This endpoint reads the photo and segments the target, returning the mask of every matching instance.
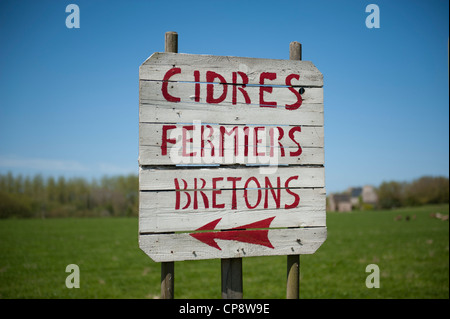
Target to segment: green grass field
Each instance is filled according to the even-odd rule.
[[[301,256],[301,298],[449,298],[449,222],[429,217],[431,213],[449,214],[449,205],[442,205],[387,211],[332,213],[327,214],[328,239],[315,254]],[[160,265],[150,260],[138,247],[137,236],[138,220],[134,218],[114,218],[94,219],[84,219],[0,220],[0,298],[158,298],[160,290]],[[253,257],[243,259],[244,298],[285,298],[286,256],[276,257]],[[220,261],[216,260],[175,262],[175,298],[220,298]],[[80,268],[80,289],[67,289],[64,283],[68,275],[65,271],[67,264],[77,264]],[[367,264],[377,264],[380,269],[380,289],[368,289],[365,285]],[[398,215],[404,218],[400,221],[393,220]]]

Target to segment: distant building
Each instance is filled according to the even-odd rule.
[[[369,185],[367,185],[363,187],[362,193],[362,197],[363,203],[372,204],[374,205],[378,203],[378,196],[374,187]]]
[[[341,194],[330,194],[328,197],[328,210],[330,211],[345,212],[352,211],[353,208],[360,209],[367,209],[368,206],[372,208],[378,203],[378,197],[374,186],[367,185],[363,187],[352,187],[348,189],[345,193]]]
[[[352,205],[350,196],[346,194],[330,194],[328,200],[328,206],[330,211],[347,212],[348,212],[352,210]]]
[[[360,199],[362,195],[363,191],[363,188],[359,187],[352,187],[354,188],[349,188],[347,192],[350,196],[350,200],[352,205],[352,207],[359,207],[360,205]]]

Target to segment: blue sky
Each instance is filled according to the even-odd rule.
[[[179,52],[186,53],[289,59],[289,42],[298,40],[303,46],[303,59],[312,61],[324,75],[325,115],[325,150],[326,186],[328,192],[342,191],[348,187],[369,184],[377,185],[386,180],[409,181],[423,175],[449,175],[449,107],[448,74],[449,4],[448,0],[406,1],[330,1],[232,1],[83,1],[0,1],[0,173],[32,174],[97,177],[138,172],[138,68],[151,53],[164,51],[164,32],[175,31],[179,33]],[[380,29],[368,29],[365,24],[366,16],[365,8],[372,2],[380,7]],[[66,29],[66,5],[76,3],[80,10],[80,29]]]

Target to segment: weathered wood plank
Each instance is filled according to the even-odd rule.
[[[272,165],[283,164],[323,164],[323,127],[259,126],[233,126],[205,125],[179,125],[140,123],[140,165],[147,165],[208,164],[268,164]],[[315,148],[310,151],[306,148]]]
[[[213,107],[218,105],[238,107],[249,104],[260,107],[267,104],[261,104],[261,88],[253,86],[226,85],[218,84],[171,82],[167,86],[167,93],[179,99],[179,103],[193,103]],[[263,102],[276,102],[278,107],[284,109],[286,105],[294,105],[300,101],[299,88],[283,87],[267,87],[267,91],[263,92]],[[141,81],[139,82],[140,88],[140,104],[159,104],[169,102],[163,95],[163,82],[159,81]],[[301,104],[323,104],[323,88],[306,88],[301,96]],[[213,104],[208,104],[207,92],[212,92],[212,95],[217,102]],[[287,109],[288,113],[292,113],[296,114],[300,107],[292,106],[293,110]],[[168,103],[175,104],[173,101]]]
[[[213,107],[202,105],[195,103],[190,104],[186,103],[182,105],[178,103],[162,103],[158,105],[145,104],[140,106],[140,122],[159,123],[192,123],[199,120],[203,123],[226,124],[237,125],[235,124],[254,125],[277,125],[281,124],[286,125],[311,126],[323,126],[324,122],[323,109],[323,104],[303,104],[297,111],[290,111],[280,108],[263,108],[253,105],[243,105],[238,108],[234,106],[222,106],[218,105]]]
[[[148,233],[174,231],[193,231],[203,226],[206,222],[221,218],[221,222],[217,225],[215,229],[228,229],[237,227],[241,225],[276,216],[270,227],[292,227],[325,226],[326,193],[324,188],[312,189],[301,189],[292,189],[268,190],[262,189],[232,190],[210,191],[182,191],[140,192],[139,229],[141,233]],[[279,204],[275,200],[274,195],[279,199]],[[290,206],[294,207],[286,209]]]
[[[154,213],[151,208],[142,208],[140,211],[141,216],[139,223],[140,233],[144,234],[149,233],[157,233],[193,231],[201,227],[208,221],[213,221],[222,218],[220,225],[218,227],[225,229],[235,228],[243,224],[238,221],[243,221],[254,222],[276,216],[271,226],[276,227],[308,227],[325,226],[326,222],[325,209],[325,204],[313,203],[304,201],[301,207],[291,210],[261,210],[243,211],[237,212],[232,210],[214,211],[181,212],[175,213],[169,211]]]
[[[195,81],[194,71],[200,71],[200,82],[206,82],[205,71],[213,71],[221,74],[228,83],[232,83],[232,72],[244,72],[248,77],[248,83],[259,85],[261,73],[268,72],[272,72],[277,74],[276,80],[268,81],[270,85],[285,85],[287,76],[291,74],[298,74],[301,78],[297,81],[292,81],[292,85],[298,85],[314,87],[319,87],[323,86],[323,74],[309,61],[299,61],[267,59],[224,56],[198,55],[184,54],[162,53],[157,52],[151,55],[140,67],[139,74],[139,78],[145,80],[162,80],[167,71],[175,67],[180,68],[182,72],[173,76],[170,80],[175,81]]]
[[[139,242],[140,248],[154,260],[157,262],[169,261],[192,260],[196,260],[218,258],[234,258],[258,256],[299,254],[313,254],[327,238],[327,231],[326,227],[315,227],[313,228],[273,229],[269,230],[267,235],[270,242],[274,248],[242,242],[230,240],[216,240],[220,250],[214,247],[209,246],[193,237],[188,233],[166,234],[148,234],[139,236]]]
[[[140,168],[139,173],[139,186],[141,191],[176,190],[175,179],[177,179],[179,188],[185,189],[184,180],[186,183],[186,188],[190,190],[235,189],[244,189],[246,185],[250,188],[255,188],[258,182],[261,188],[277,188],[278,178],[282,189],[286,187],[293,188],[322,188],[325,186],[324,167],[312,167],[294,166],[292,167],[270,167],[274,170],[267,175],[261,174],[259,167],[246,167],[230,169],[224,168],[172,169]],[[254,180],[249,181],[250,178],[256,178],[257,182]]]

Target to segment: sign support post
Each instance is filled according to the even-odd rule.
[[[287,282],[286,299],[299,299],[299,281],[300,259],[300,255],[287,255]],[[294,41],[290,43],[289,50],[289,56],[290,60],[302,60],[302,45],[298,42]]]
[[[170,262],[161,262],[161,299],[174,299],[174,261]],[[171,31],[165,33],[165,52],[178,53],[178,33]]]
[[[227,259],[221,259],[222,293],[222,299],[242,299],[243,297],[242,262],[242,258],[231,258]]]

